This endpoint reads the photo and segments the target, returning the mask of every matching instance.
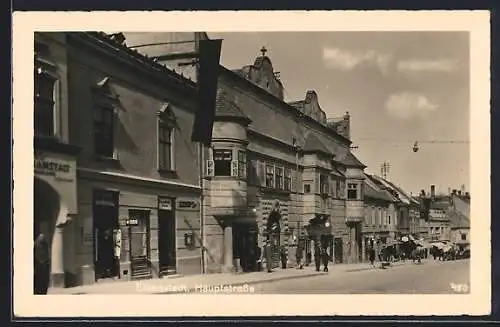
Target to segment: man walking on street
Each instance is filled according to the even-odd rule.
[[[45,234],[38,231],[35,231],[34,254],[34,294],[41,295],[47,294],[50,278],[50,249],[48,241]]]
[[[316,239],[314,242],[314,255],[316,271],[320,272],[321,260],[321,248],[319,243]]]

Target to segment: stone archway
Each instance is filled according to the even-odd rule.
[[[50,274],[45,278],[49,278],[46,282],[55,287],[65,287],[64,250],[63,228],[71,221],[67,207],[62,199],[62,195],[48,182],[40,178],[34,177],[34,192],[33,196],[34,202],[33,230],[34,236],[34,241],[41,232],[48,246],[48,251],[50,267]]]

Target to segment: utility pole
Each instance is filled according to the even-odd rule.
[[[390,164],[388,162],[384,162],[381,166],[381,175],[384,180],[387,180],[389,174],[390,168]]]

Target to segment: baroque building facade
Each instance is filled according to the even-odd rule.
[[[337,262],[358,261],[361,251],[361,225],[364,218],[363,185],[365,167],[350,151],[350,115],[346,113],[338,119],[327,118],[319,103],[317,93],[312,90],[307,91],[304,99],[288,103],[284,101],[284,87],[264,48],[253,64],[234,70],[220,66],[216,119],[214,123],[212,146],[204,152],[205,163],[203,184],[205,260],[207,271],[253,270],[266,241],[272,245],[274,256],[273,264],[277,266],[281,247],[287,251],[289,264],[293,266],[297,246],[300,240],[304,241],[308,259],[312,256],[311,236],[329,235],[332,255]],[[205,33],[153,33],[126,33],[128,44],[145,54],[187,75],[197,77],[189,63],[196,57],[197,41],[208,37]]]

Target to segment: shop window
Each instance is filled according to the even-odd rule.
[[[43,68],[36,60],[35,64],[34,85],[34,135],[51,137],[55,135],[55,113],[57,94],[57,84],[58,80],[56,75]]]
[[[270,165],[266,165],[266,187],[270,188],[274,188],[274,166]]]
[[[158,169],[162,171],[174,171],[173,158],[173,147],[174,131],[173,127],[170,122],[165,119],[161,117],[158,120]]]
[[[283,188],[283,168],[281,167],[275,167],[275,188],[278,189],[282,190]]]
[[[213,151],[214,163],[215,167],[214,172],[215,176],[231,176],[231,163],[233,158],[232,151],[231,149],[214,149]]]
[[[110,106],[99,106],[95,108],[94,121],[94,126],[95,130],[94,137],[94,141],[95,151],[96,155],[111,158],[113,158],[115,154],[114,143],[114,109]]]
[[[291,169],[289,168],[285,168],[284,173],[284,190],[287,191],[291,191]]]
[[[243,179],[246,179],[247,175],[246,173],[247,167],[246,160],[246,152],[241,150],[239,151],[238,152],[238,176]]]
[[[311,193],[311,185],[309,184],[304,184],[304,193]]]
[[[347,195],[348,199],[353,200],[358,199],[358,184],[354,183],[348,183],[348,191]]]

